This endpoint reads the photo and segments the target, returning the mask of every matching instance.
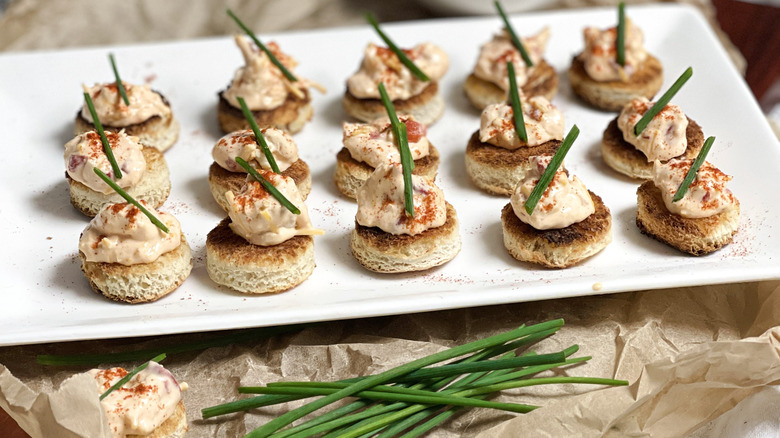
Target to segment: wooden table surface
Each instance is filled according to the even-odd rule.
[[[773,83],[780,78],[780,64],[775,57],[780,51],[780,8],[766,5],[760,5],[732,0],[712,0],[718,11],[717,17],[723,29],[745,56],[748,65],[746,75],[747,82],[757,99],[760,99]],[[0,409],[0,437],[5,438],[30,438],[6,412]]]

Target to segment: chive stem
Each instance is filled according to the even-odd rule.
[[[507,61],[507,68],[510,87],[510,98],[513,111],[515,130],[517,135],[523,142],[528,143],[528,138],[524,121],[524,117],[521,100],[519,96],[514,67],[511,61]]]
[[[341,399],[396,378],[423,367],[476,351],[500,345],[528,334],[563,325],[563,320],[558,319],[528,327],[521,327],[511,331],[459,346],[422,358],[413,361],[359,381],[347,388],[342,389],[282,415],[249,433],[248,436],[255,438],[266,437],[277,430],[304,416]]]
[[[98,167],[93,168],[95,173],[115,191],[129,203],[130,203],[136,207],[147,216],[152,223],[165,233],[169,233],[169,229],[154,215],[147,209],[130,195],[126,192],[113,181],[103,172]]]
[[[699,153],[687,173],[683,181],[673,197],[673,202],[677,202],[682,199],[689,188],[690,185],[696,177],[698,171],[705,161],[706,157],[714,142],[715,138],[714,136],[708,137]]]
[[[158,363],[166,358],[166,354],[163,353],[155,357],[134,369],[121,379],[118,381],[102,394],[99,399],[102,401],[104,399],[111,393],[116,390],[120,388],[125,384],[129,382],[134,376],[148,367],[149,363],[153,361]]]
[[[271,62],[279,69],[286,78],[292,82],[296,82],[297,78],[279,61],[276,57],[256,36],[232,11],[231,9],[227,9],[226,12],[235,22],[254,42],[268,57]]]
[[[510,36],[515,47],[520,53],[527,67],[532,67],[533,63],[524,46],[521,41],[518,37],[514,30],[499,1],[495,1],[494,4],[502,19],[504,23],[506,29]]]
[[[276,187],[263,177],[243,159],[240,157],[236,157],[235,161],[251,175],[254,179],[260,183],[263,188],[292,213],[298,215],[301,213],[299,209],[286,198]]]
[[[576,124],[574,125],[569,132],[561,145],[553,157],[526,201],[524,205],[526,212],[531,216],[536,206],[552,181],[555,174],[562,163],[564,158],[573,144],[580,132]]]
[[[408,57],[380,28],[379,24],[373,14],[367,12],[365,18],[381,38],[395,54],[399,59],[415,77],[424,82],[429,82],[430,78],[420,69]]]
[[[398,118],[393,105],[387,93],[383,82],[379,82],[378,87],[381,98],[393,128],[400,154],[404,184],[404,188],[405,210],[408,215],[413,218],[415,214],[413,193],[412,170],[414,169],[414,165],[408,143],[407,133],[405,124],[400,122]]]
[[[666,92],[662,96],[643,116],[635,125],[634,130],[635,135],[638,136],[647,126],[654,117],[664,109],[674,96],[689,79],[692,75],[693,71],[691,67],[688,67]]]
[[[129,99],[126,93],[125,88],[119,74],[115,61],[113,53],[109,53],[109,58],[115,78],[116,84],[124,103],[128,106],[130,105]]]
[[[90,94],[85,90],[83,94],[93,121],[93,123],[102,141],[104,151],[111,165],[113,174],[116,179],[122,179],[122,172],[114,156],[113,152],[102,125],[98,117],[92,100]]]
[[[626,30],[625,19],[625,2],[620,2],[618,6],[618,20],[616,44],[616,61],[621,67],[625,67],[625,34]]]
[[[256,142],[260,147],[269,164],[270,168],[276,173],[281,173],[277,163],[266,141],[262,132],[243,98],[239,96],[237,99],[241,107],[244,116],[250,125],[255,136]]]
[[[107,363],[133,361],[140,360],[166,352],[168,356],[186,352],[204,350],[208,348],[223,346],[280,335],[301,329],[303,325],[287,325],[289,326],[267,327],[253,329],[225,335],[217,335],[204,340],[191,343],[180,343],[176,345],[131,351],[101,354],[53,355],[36,355],[36,362],[41,365],[54,366],[73,366],[96,365]]]

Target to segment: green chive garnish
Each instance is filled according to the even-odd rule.
[[[128,107],[130,104],[126,91],[120,77],[115,61],[113,53],[109,53],[109,57],[112,68],[114,73],[117,86],[123,100]]]
[[[139,209],[149,218],[151,222],[164,232],[168,234],[169,229],[148,210],[120,187],[103,172],[98,167],[92,168],[96,174],[114,190],[129,203],[130,203]]]
[[[330,404],[364,390],[374,387],[423,367],[487,348],[498,346],[534,331],[538,331],[544,326],[550,327],[563,324],[563,320],[555,320],[532,327],[521,327],[506,333],[497,335],[456,347],[422,358],[413,361],[378,374],[360,380],[345,388],[296,409],[289,411],[248,434],[247,437],[260,438],[267,437],[277,430],[310,413]]]
[[[274,55],[237,16],[229,8],[225,11],[236,23],[254,42],[269,58],[272,63],[280,70],[287,79],[293,82],[297,82],[297,79]]]
[[[650,122],[670,101],[673,97],[687,81],[692,75],[693,71],[691,67],[688,67],[669,89],[663,95],[643,116],[637,123],[634,128],[635,135],[639,135],[647,126]]]
[[[396,55],[399,59],[410,71],[415,77],[424,82],[429,82],[430,78],[412,62],[400,48],[380,29],[379,24],[373,14],[367,13],[365,17],[367,21],[371,24],[380,37]]]
[[[107,390],[99,397],[101,401],[105,398],[112,392],[121,387],[128,382],[137,374],[145,369],[149,364],[149,362],[153,361],[158,363],[165,359],[166,355],[164,353],[155,357],[149,361],[137,367],[130,372],[124,377],[117,382]]]
[[[520,99],[516,80],[514,67],[511,61],[507,61],[507,67],[510,86],[510,96],[514,117],[515,129],[518,137],[524,142],[528,143],[528,137],[524,121],[524,117],[522,109],[522,104]]]
[[[260,147],[274,173],[281,173],[274,157],[264,137],[251,112],[242,97],[236,97],[241,107],[242,111],[246,119],[250,125],[256,138],[256,142]]]
[[[520,53],[522,57],[525,62],[527,67],[532,67],[533,63],[521,41],[517,36],[502,7],[499,1],[495,1],[495,6],[499,13],[505,25],[505,27],[511,38],[514,45]]]
[[[617,63],[621,66],[625,66],[625,14],[624,12],[625,4],[621,1],[618,6],[618,23],[617,30],[616,53]]]
[[[714,143],[715,137],[711,135],[705,142],[703,146],[686,175],[684,179],[673,198],[673,202],[677,202],[682,199],[689,188],[690,185],[696,177],[696,175],[699,169],[704,162],[709,151]]]
[[[121,179],[122,175],[121,171],[115,158],[111,147],[106,136],[102,125],[98,117],[89,93],[85,91],[83,94],[93,120],[93,123],[102,141],[104,151],[111,165],[113,174],[116,179]]]
[[[300,214],[300,210],[293,204],[267,180],[264,178],[241,157],[236,157],[235,161],[240,165],[256,180],[260,183],[265,190],[275,198],[292,213],[297,215]]]
[[[562,163],[564,158],[576,139],[580,131],[575,124],[569,132],[561,145],[553,157],[528,198],[524,205],[526,212],[531,215],[542,196],[553,179],[555,174]]]
[[[413,218],[414,214],[412,172],[414,165],[409,148],[406,127],[406,125],[400,122],[390,99],[382,82],[379,82],[378,86],[383,104],[384,104],[394,132],[400,153],[404,183],[405,209],[408,215]]]

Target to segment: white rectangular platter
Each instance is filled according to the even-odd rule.
[[[448,106],[442,119],[428,129],[429,137],[442,153],[438,182],[459,213],[463,244],[461,253],[450,263],[428,272],[400,275],[376,275],[363,270],[350,254],[349,241],[357,205],[339,195],[331,180],[337,151],[341,148],[341,124],[345,117],[340,101],[346,78],[357,69],[366,43],[380,41],[369,26],[261,36],[279,42],[283,50],[299,60],[298,74],[325,85],[326,95],[314,94],[315,117],[295,138],[303,159],[311,165],[314,188],[307,202],[314,223],[327,231],[316,239],[317,270],[305,283],[288,292],[272,296],[245,296],[219,287],[210,280],[205,269],[205,237],[224,215],[211,198],[206,178],[213,144],[221,136],[216,121],[217,92],[225,87],[243,60],[230,37],[175,43],[113,47],[125,81],[148,82],[167,96],[183,128],[178,142],[166,155],[174,187],[163,210],[176,214],[195,253],[195,265],[190,277],[177,291],[155,303],[123,306],[94,294],[80,270],[76,246],[87,219],[69,205],[62,146],[72,137],[72,120],[81,104],[81,84],[113,80],[107,60],[108,48],[0,55],[0,137],[3,147],[0,217],[4,239],[0,255],[0,345],[179,333],[363,317],[670,287],[759,280],[780,277],[780,194],[774,179],[780,166],[780,148],[757,105],[703,18],[693,9],[676,5],[629,7],[628,16],[644,30],[647,49],[661,59],[665,70],[664,91],[686,67],[693,66],[694,76],[673,101],[717,140],[708,159],[735,178],[730,186],[741,202],[742,222],[733,244],[707,257],[689,257],[640,234],[635,224],[636,182],[618,176],[602,163],[599,150],[601,134],[613,115],[588,108],[574,98],[565,74],[572,56],[582,49],[582,29],[587,25],[610,27],[617,19],[613,9],[541,13],[512,17],[517,29],[526,36],[550,25],[552,34],[546,58],[561,74],[560,92],[553,101],[564,113],[568,130],[575,122],[582,132],[567,158],[567,167],[603,198],[613,215],[613,242],[601,253],[570,270],[548,270],[515,261],[504,249],[499,214],[507,199],[484,195],[471,184],[465,172],[464,151],[468,137],[479,127],[479,113],[467,104],[461,84],[473,67],[480,46],[502,27],[498,17],[387,24],[383,28],[403,47],[429,40],[445,48],[452,66],[439,87]]]

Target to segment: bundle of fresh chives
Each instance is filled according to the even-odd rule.
[[[505,389],[556,383],[574,383],[612,385],[627,385],[627,381],[582,377],[559,376],[555,377],[526,378],[553,368],[572,365],[586,361],[590,357],[568,358],[579,349],[576,345],[557,353],[540,355],[532,352],[515,358],[514,350],[529,345],[555,333],[564,324],[560,319],[526,327],[522,326],[511,331],[437,353],[378,374],[334,382],[284,382],[272,383],[264,387],[239,387],[241,393],[262,393],[263,395],[204,409],[202,413],[205,418],[321,395],[325,397],[285,414],[248,434],[252,437],[299,438],[314,436],[332,437],[395,436],[416,437],[448,419],[460,407],[486,407],[522,413],[530,411],[538,407],[524,404],[491,402],[484,399],[490,395]],[[294,421],[329,404],[350,395],[359,399],[323,415],[282,431],[278,430]],[[467,355],[457,361],[435,367],[430,365]]]

